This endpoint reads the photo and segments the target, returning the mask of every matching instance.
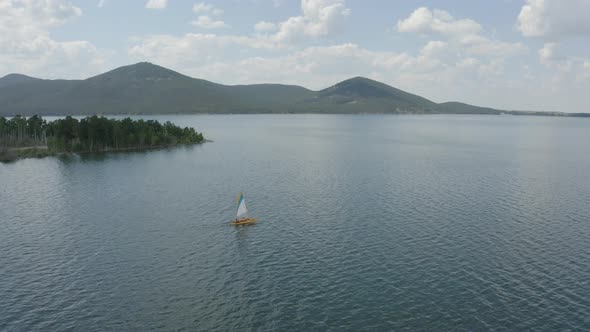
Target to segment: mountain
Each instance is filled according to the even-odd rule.
[[[298,101],[309,97],[313,92],[302,87],[276,84],[265,84],[228,86],[186,76],[166,68],[148,63],[139,63],[134,65],[126,66],[83,80],[38,80],[25,83],[0,86],[0,115],[29,114],[49,115],[72,114],[162,114],[191,113],[258,113],[285,112],[293,109],[292,105]]]
[[[394,99],[399,101],[408,105],[422,105],[432,107],[434,103],[422,97],[408,93],[377,81],[362,77],[356,77],[340,82],[333,86],[320,91],[319,94],[321,97],[336,98],[343,98],[358,101],[373,98]]]
[[[317,92],[313,99],[307,101],[307,106],[319,112],[331,109],[337,112],[350,113],[361,113],[365,112],[374,113],[435,113],[437,104],[431,101],[416,95],[408,93],[385,84],[366,78],[360,77],[356,77],[340,82],[335,85]]]
[[[500,110],[480,107],[454,102],[438,104],[422,97],[395,88],[380,82],[361,77],[351,78],[319,91],[313,91],[299,86],[278,84],[224,85],[200,79],[196,79],[154,64],[143,62],[137,64],[121,67],[84,80],[44,80],[17,74],[10,74],[0,79],[0,115],[8,116],[17,114],[28,115],[36,114],[43,115],[131,114],[226,113],[427,113],[492,114],[507,113]]]
[[[0,79],[0,88],[7,86],[9,86],[24,83],[29,83],[35,81],[39,81],[40,79],[20,74],[8,74]]]

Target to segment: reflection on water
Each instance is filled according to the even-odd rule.
[[[189,153],[200,146],[200,143],[195,145],[181,145],[161,148],[153,149],[144,149],[146,150],[138,149],[134,150],[114,151],[95,153],[71,154],[64,154],[59,157],[64,161],[101,161],[109,159],[126,158],[130,155],[142,155],[147,154],[158,151],[162,153],[167,153],[171,154],[175,153],[179,150]]]

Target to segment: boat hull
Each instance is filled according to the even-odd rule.
[[[245,219],[240,219],[232,222],[232,224],[237,226],[240,225],[245,225],[252,224],[257,222],[257,219],[255,218],[243,218]]]

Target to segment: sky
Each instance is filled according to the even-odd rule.
[[[17,73],[43,78],[84,79],[121,66],[146,61],[169,68],[190,76],[225,84],[273,83],[295,84],[317,90],[355,76],[368,77],[438,102],[455,101],[510,110],[533,110],[590,113],[590,0],[301,0],[219,0],[215,1],[157,0],[0,0],[0,76]]]

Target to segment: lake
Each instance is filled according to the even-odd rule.
[[[145,152],[117,153],[23,160],[0,166],[0,331],[96,330],[308,331],[447,330],[459,331],[506,330],[568,331],[590,330],[590,119],[543,117],[427,115],[202,115],[145,117],[197,128],[213,143]],[[254,226],[236,227],[229,224],[235,213],[235,199],[243,190],[251,215],[260,219]]]

